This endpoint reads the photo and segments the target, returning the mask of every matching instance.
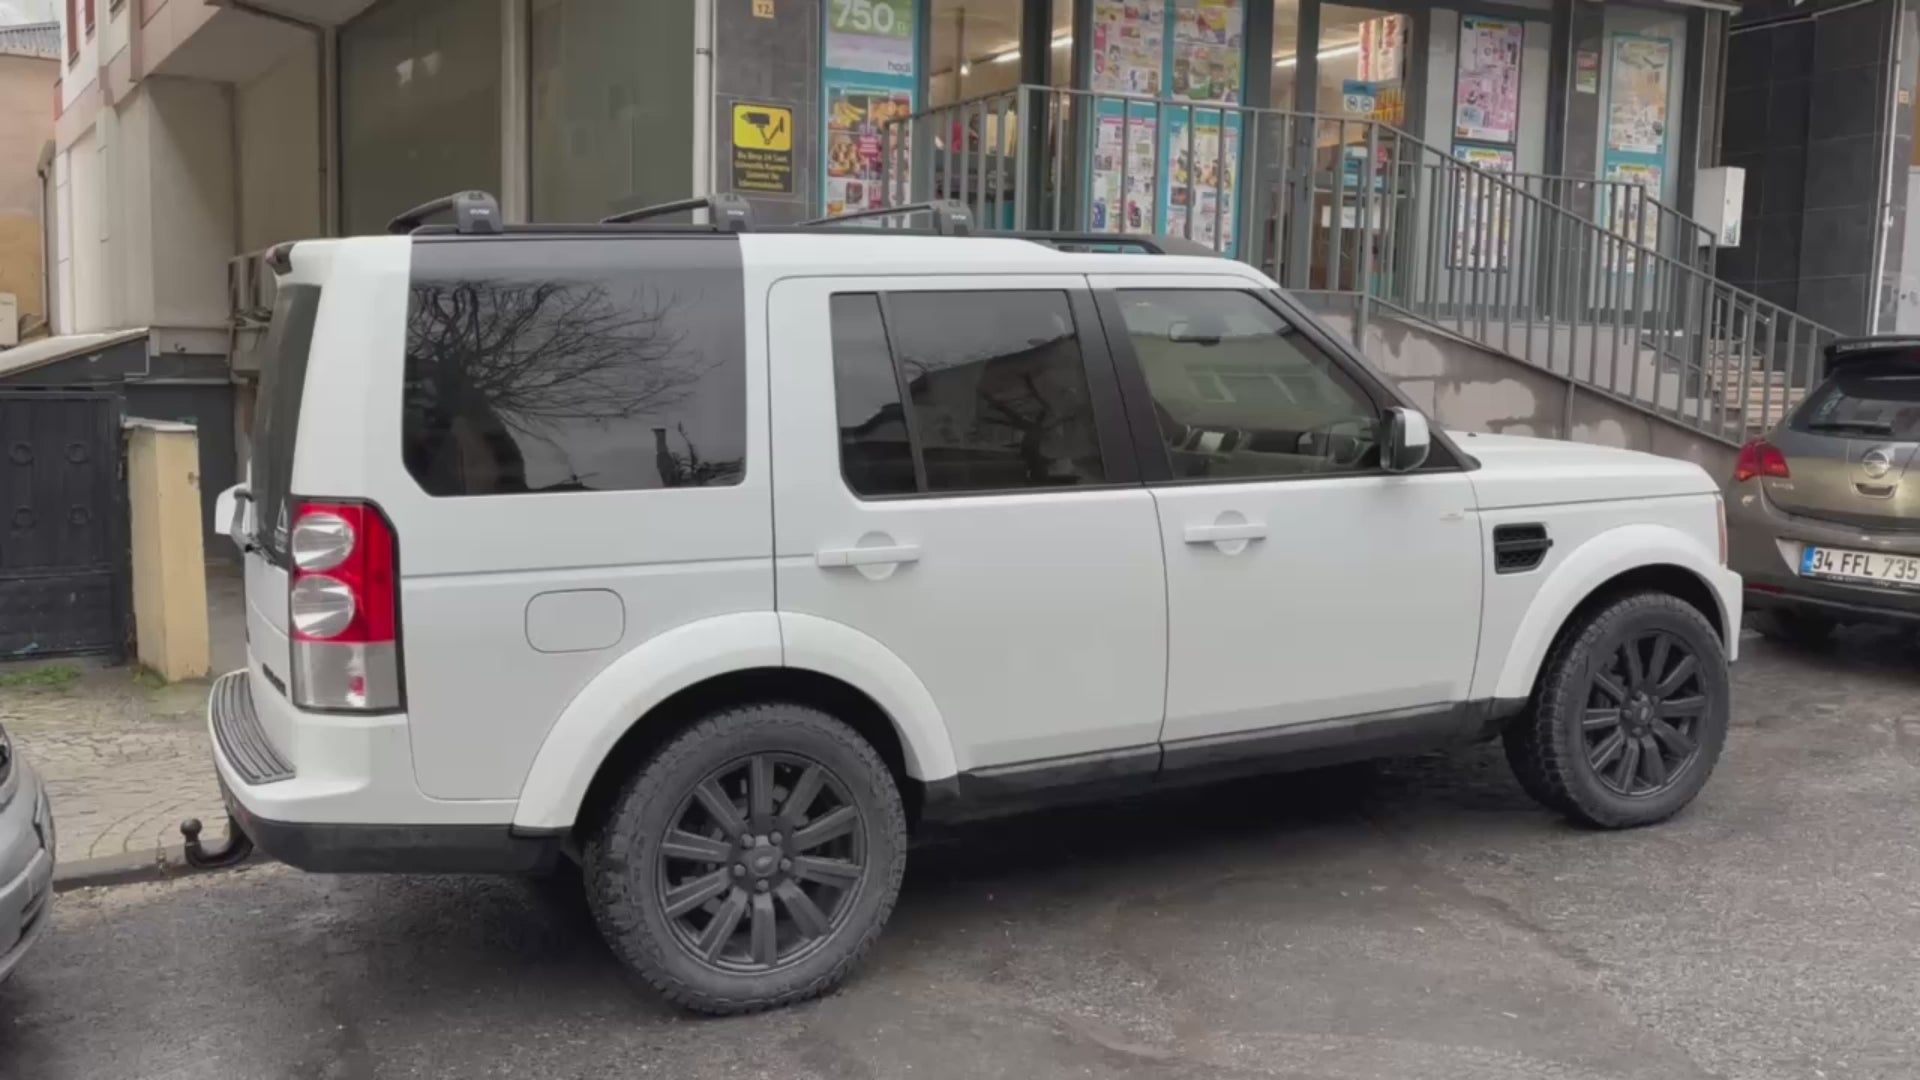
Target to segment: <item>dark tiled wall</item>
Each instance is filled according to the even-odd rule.
[[[1773,301],[1844,332],[1863,331],[1872,288],[1883,127],[1892,74],[1887,44],[1897,0],[1877,0],[1868,4],[1735,32],[1730,40],[1721,161],[1747,169],[1743,245],[1720,256],[1721,276]],[[1740,22],[1774,14],[1750,4]]]

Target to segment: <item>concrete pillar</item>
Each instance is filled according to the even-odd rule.
[[[209,631],[201,513],[198,439],[196,429],[189,424],[134,419],[127,422],[129,443],[127,477],[130,517],[136,654],[140,663],[169,682],[200,678],[209,674]]]

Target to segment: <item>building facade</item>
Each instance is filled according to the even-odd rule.
[[[44,22],[0,26],[0,348],[12,345],[22,337],[46,333],[49,324],[44,253],[47,218],[39,167],[54,132],[49,104],[59,72],[59,24]]]
[[[244,461],[255,353],[266,309],[255,254],[283,240],[374,232],[402,210],[457,189],[494,191],[509,221],[591,220],[625,209],[717,190],[748,196],[762,221],[791,221],[880,205],[903,187],[887,142],[910,119],[921,192],[933,163],[959,146],[1007,154],[1023,134],[1048,152],[1024,158],[1078,228],[1242,236],[1252,221],[1237,140],[1256,134],[1239,115],[1312,114],[1305,131],[1345,116],[1389,123],[1436,151],[1496,172],[1634,186],[1668,206],[1689,207],[1698,170],[1717,161],[1723,58],[1734,4],[1717,1],[1375,0],[1367,7],[1297,0],[64,0],[62,65],[48,186],[54,221],[48,267],[52,321],[60,335],[144,328],[152,355],[217,359],[236,386],[230,424]],[[1154,132],[1145,174],[1101,144],[1113,106],[1126,126],[1160,105],[1185,102],[1192,129],[1127,128]],[[1087,127],[1069,140],[1019,117],[1025,86],[1060,100],[1088,97]],[[1172,180],[1175,142],[1183,138],[1217,165],[1189,217]],[[970,179],[938,176],[937,195]]]

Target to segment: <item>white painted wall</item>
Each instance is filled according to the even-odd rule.
[[[1920,333],[1920,167],[1909,167],[1906,195],[1906,215],[1904,221],[1902,268],[1896,300],[1894,331],[1903,334]]]
[[[76,332],[75,291],[72,224],[74,216],[71,179],[71,153],[63,151],[55,155],[53,163],[55,220],[53,234],[56,306],[53,311],[52,327],[55,333],[62,334]]]
[[[104,233],[102,160],[97,130],[90,130],[75,140],[68,153],[71,169],[70,182],[71,264],[73,321],[70,330],[84,332],[106,328],[109,324],[105,306],[104,253],[102,238]]]
[[[78,32],[80,36],[80,47],[77,59],[63,67],[60,90],[63,109],[71,107],[87,88],[96,82],[101,56],[99,30],[90,38],[85,34],[83,22],[82,27]],[[59,14],[62,25],[62,52],[64,61],[66,34],[64,3]]]
[[[149,78],[134,96],[147,98],[151,123],[145,173],[149,200],[140,208],[151,215],[151,248],[136,254],[136,267],[152,280],[151,310],[133,313],[132,325],[222,328],[227,322],[226,262],[236,251],[235,179],[231,93],[224,85],[188,79]]]
[[[238,253],[256,251],[281,242],[321,235],[322,161],[318,114],[318,47],[309,40],[260,77],[237,88],[235,99],[239,187]]]

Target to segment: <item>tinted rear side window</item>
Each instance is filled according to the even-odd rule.
[[[1867,363],[1843,369],[1818,387],[1795,417],[1792,427],[1798,430],[1824,434],[1904,441],[1920,441],[1920,366],[1909,362]]]
[[[837,295],[832,309],[836,378],[844,473],[851,488],[861,495],[1006,491],[1100,484],[1106,481],[1082,351],[1068,298],[1064,291],[909,292]]]
[[[403,389],[403,456],[411,476],[432,496],[472,496],[540,492],[615,491],[736,484],[744,477],[746,437],[744,299],[738,243],[730,238],[427,239],[415,244]]]
[[[260,383],[257,394],[252,443],[250,491],[255,502],[255,541],[276,559],[284,554],[286,503],[290,485],[299,417],[321,289],[313,284],[288,284],[279,287],[263,353]]]

